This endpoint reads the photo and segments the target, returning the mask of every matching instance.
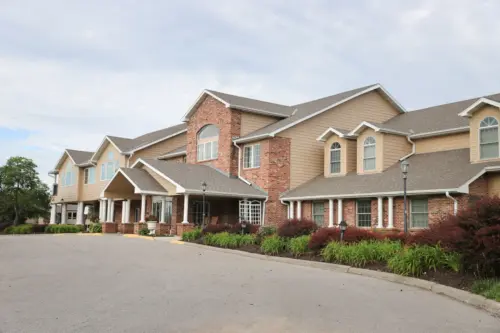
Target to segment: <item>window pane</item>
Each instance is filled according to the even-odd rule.
[[[313,219],[317,225],[323,225],[324,221],[324,202],[313,202]]]
[[[211,156],[214,160],[215,159],[218,157],[218,141],[213,141],[212,144],[212,149]]]
[[[107,163],[106,178],[107,180],[111,179],[114,173],[114,164],[113,162],[109,162]]]
[[[104,180],[106,179],[106,175],[105,164],[101,164],[101,171],[100,180]]]
[[[84,169],[84,184],[88,184],[89,182],[89,169],[87,168],[88,169]]]
[[[200,161],[204,159],[203,153],[204,151],[204,144],[198,144],[197,149],[197,160]]]
[[[340,170],[341,166],[340,162],[335,162],[331,164],[331,173],[340,173]]]
[[[498,143],[490,143],[486,144],[481,144],[480,149],[480,157],[481,159],[492,158],[497,158],[499,153],[499,147]]]
[[[114,155],[113,152],[108,152],[108,160],[113,160]]]
[[[498,142],[498,127],[493,127],[495,128],[485,128],[480,130],[480,143],[487,143]]]
[[[358,226],[361,227],[370,227],[371,225],[371,201],[369,200],[365,200],[361,201],[357,201],[357,216]]]
[[[204,153],[204,159],[206,160],[211,159],[211,142],[207,142],[206,144],[205,142]]]
[[[377,156],[376,155],[375,148],[374,144],[373,146],[370,146],[364,147],[364,158],[369,158]]]
[[[198,138],[200,139],[207,138],[215,137],[219,135],[219,130],[216,126],[212,125],[208,125],[204,127],[203,127],[198,134]]]
[[[95,182],[95,168],[93,167],[89,169],[89,184],[94,184]]]
[[[376,162],[375,158],[364,159],[364,170],[374,170],[376,167]]]
[[[411,211],[411,227],[422,228],[428,227],[428,199],[412,199],[410,207]]]
[[[253,150],[254,150],[253,157],[253,167],[260,167],[260,144],[256,144],[258,145],[254,145]]]
[[[340,150],[332,150],[330,154],[331,164],[331,173],[340,173]]]
[[[252,147],[250,146],[248,146],[244,148],[244,167],[246,168],[250,168],[251,166],[251,161]]]

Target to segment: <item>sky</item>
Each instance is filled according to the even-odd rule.
[[[0,164],[12,156],[24,156],[34,159],[43,180],[49,183],[48,171],[53,169],[65,148],[94,151],[106,135],[129,137],[177,124],[205,88],[290,105],[379,82],[402,104],[409,110],[500,92],[500,0],[369,0],[347,1],[325,0],[178,0],[74,0],[0,0]]]

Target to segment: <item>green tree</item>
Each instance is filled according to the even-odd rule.
[[[30,159],[22,157],[10,157],[4,166],[0,166],[0,219],[4,221],[12,222],[16,225],[23,222],[28,218],[35,217],[46,217],[49,211],[50,197],[48,186],[41,181],[36,170],[37,165]]]

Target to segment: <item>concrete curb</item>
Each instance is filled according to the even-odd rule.
[[[289,258],[270,256],[242,251],[221,248],[186,242],[176,241],[176,244],[181,244],[211,251],[227,253],[263,260],[285,263],[299,266],[359,275],[411,286],[429,291],[435,294],[442,295],[486,311],[495,316],[500,317],[500,303],[472,293],[425,280],[384,272],[358,268],[349,266]]]

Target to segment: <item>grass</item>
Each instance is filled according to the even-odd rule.
[[[326,262],[336,262],[362,268],[368,264],[377,262],[386,263],[397,254],[402,251],[402,246],[400,242],[388,241],[361,241],[360,243],[348,244],[337,242],[331,242],[322,250],[321,255]]]
[[[486,279],[480,280],[474,282],[472,286],[472,291],[477,294],[481,295],[489,299],[496,300],[494,301],[500,302],[500,279]]]
[[[280,253],[285,252],[287,249],[287,241],[283,238],[276,235],[272,235],[274,236],[270,236],[263,239],[261,245],[261,251],[264,253],[268,255],[276,255]]]
[[[431,270],[446,269],[450,269],[456,272],[460,271],[460,256],[455,253],[449,253],[445,251],[439,246],[420,245],[408,248],[394,256],[388,261],[388,266],[394,273],[407,276],[410,275],[415,276],[419,276]]]

